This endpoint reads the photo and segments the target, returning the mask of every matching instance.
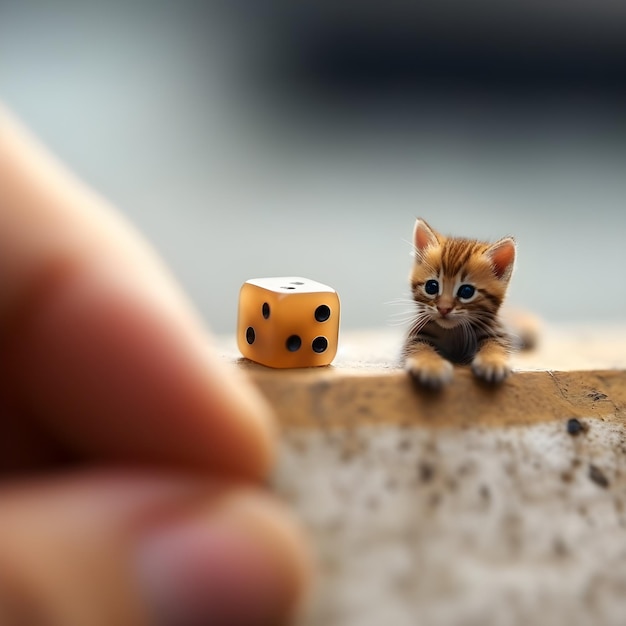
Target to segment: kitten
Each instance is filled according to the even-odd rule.
[[[415,256],[410,278],[413,298],[417,306],[417,315],[409,331],[403,350],[404,367],[414,379],[425,386],[440,387],[453,378],[453,364],[470,364],[476,377],[491,383],[500,383],[510,374],[508,359],[510,340],[497,316],[513,271],[516,249],[514,240],[508,237],[491,244],[473,240],[444,236],[433,230],[423,219],[417,219],[413,236]]]

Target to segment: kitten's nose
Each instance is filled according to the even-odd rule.
[[[449,307],[438,305],[437,308],[441,316],[445,318],[452,310],[452,307]]]

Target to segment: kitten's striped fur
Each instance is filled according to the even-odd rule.
[[[415,254],[410,280],[413,298],[417,306],[417,314],[409,331],[403,350],[404,367],[414,379],[424,385],[438,387],[452,379],[454,364],[471,364],[474,375],[489,382],[499,383],[511,373],[508,361],[510,341],[498,317],[500,307],[504,299],[515,261],[515,242],[510,236],[492,244],[480,241],[444,236],[433,230],[423,219],[418,219],[415,225],[413,241]]]

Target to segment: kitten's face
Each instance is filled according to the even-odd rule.
[[[463,325],[486,326],[493,321],[504,298],[513,267],[515,256],[515,242],[509,237],[492,244],[465,239],[445,237],[433,230],[422,220],[417,220],[414,233],[415,260],[410,276],[413,297],[418,305],[422,321],[435,321],[441,328],[450,329]]]

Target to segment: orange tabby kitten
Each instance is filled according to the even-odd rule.
[[[415,258],[410,277],[413,298],[417,306],[417,315],[407,337],[403,351],[405,368],[415,380],[426,386],[439,387],[453,379],[453,363],[470,364],[475,375],[488,382],[499,383],[509,375],[508,355],[510,350],[510,340],[497,316],[513,270],[516,249],[514,240],[508,237],[491,244],[478,241],[444,236],[435,231],[422,219],[417,219],[414,230],[414,242]]]

